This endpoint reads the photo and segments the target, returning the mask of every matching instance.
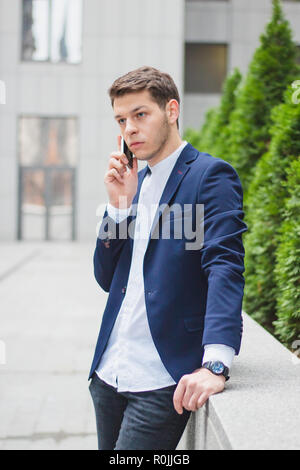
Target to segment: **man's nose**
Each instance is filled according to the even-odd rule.
[[[125,134],[129,135],[133,133],[137,132],[137,127],[134,123],[133,121],[127,120],[126,123]]]

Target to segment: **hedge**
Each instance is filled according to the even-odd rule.
[[[276,318],[276,310],[278,295],[278,289],[275,278],[276,252],[280,243],[279,239],[280,229],[284,219],[284,211],[285,201],[288,196],[288,192],[286,183],[288,169],[293,161],[298,159],[300,154],[300,105],[292,104],[292,90],[289,86],[285,96],[285,103],[274,108],[271,114],[273,123],[270,133],[271,137],[270,150],[262,157],[257,166],[255,176],[249,187],[247,223],[251,229],[245,237],[245,285],[244,306],[245,310],[270,331],[274,330],[273,322]]]
[[[233,72],[225,81],[222,88],[222,94],[219,107],[209,109],[206,113],[204,124],[200,132],[189,128],[185,131],[184,138],[190,142],[194,147],[203,152],[206,152],[220,157],[224,159],[224,150],[225,146],[228,141],[228,126],[231,114],[235,106],[236,94],[237,90],[242,78],[240,71],[236,67]]]
[[[244,82],[237,97],[236,106],[231,115],[229,135],[230,139],[229,151],[224,155],[225,159],[235,167],[241,179],[245,193],[254,174],[256,163],[267,150],[270,139],[271,112],[272,108],[283,101],[283,94],[287,87],[297,76],[298,68],[296,62],[297,48],[292,39],[292,33],[288,21],[284,18],[279,0],[273,0],[273,9],[271,21],[267,24],[265,32],[260,37],[260,46],[256,49]]]
[[[300,155],[297,160],[293,161],[287,171],[288,178],[286,184],[286,189],[289,195],[285,202],[284,219],[279,231],[278,246],[276,253],[276,258],[275,277],[277,288],[276,298],[277,302],[277,309],[276,314],[278,319],[274,323],[275,329],[275,333],[286,346],[293,349],[293,343],[300,340],[300,235]]]

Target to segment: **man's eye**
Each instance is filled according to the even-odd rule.
[[[118,120],[118,123],[121,125],[123,125],[125,121],[125,120],[126,119],[122,118]],[[139,117],[143,117],[144,114],[145,116],[145,112],[141,112],[137,113],[138,118]]]

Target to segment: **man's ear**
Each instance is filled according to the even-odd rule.
[[[179,104],[177,100],[173,99],[167,103],[166,108],[167,115],[170,123],[176,123],[177,120],[179,116]]]

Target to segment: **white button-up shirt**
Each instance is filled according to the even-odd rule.
[[[167,370],[161,360],[153,341],[149,326],[146,308],[145,299],[143,269],[143,262],[149,239],[151,226],[165,186],[173,168],[181,152],[187,143],[185,140],[171,155],[151,167],[144,179],[140,191],[134,236],[132,258],[126,292],[105,350],[97,367],[96,372],[101,379],[121,392],[129,391],[133,392],[146,391],[166,387],[176,383]],[[234,349],[224,345],[205,345],[204,361],[219,360],[230,367],[234,354]],[[108,203],[107,207],[108,215],[118,222],[127,217],[131,211],[131,207],[127,209],[118,209]]]

